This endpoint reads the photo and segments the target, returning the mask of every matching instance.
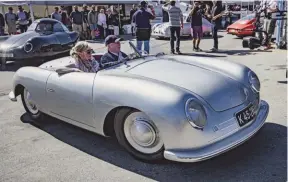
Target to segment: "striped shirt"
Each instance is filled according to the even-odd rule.
[[[183,17],[183,15],[181,9],[179,7],[168,5],[170,6],[163,6],[163,10],[167,11],[169,15],[169,25],[175,27],[180,27],[181,25],[181,21],[180,21]]]

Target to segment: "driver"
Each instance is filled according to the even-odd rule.
[[[120,42],[121,38],[116,37],[118,36],[112,35],[108,35],[105,40],[105,44],[108,48],[108,52],[102,56],[101,61],[100,60],[101,67],[105,68],[117,64],[122,60],[127,58],[128,56],[124,53],[121,50],[121,46]]]

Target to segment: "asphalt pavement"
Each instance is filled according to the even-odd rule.
[[[207,181],[212,182],[221,181],[282,182],[287,181],[287,84],[285,76],[287,56],[287,52],[282,50],[264,51],[250,51],[241,47],[241,40],[220,32],[219,41],[219,53],[210,53],[213,40],[209,38],[205,38],[200,45],[204,52],[197,53],[193,52],[191,40],[182,40],[181,45],[181,51],[192,56],[201,56],[232,61],[246,65],[257,73],[261,81],[261,98],[267,101],[270,105],[270,112],[265,125],[260,132],[247,142],[231,151],[207,161],[196,163],[178,163],[166,161],[159,164],[148,164],[135,160],[112,139],[102,137],[82,129],[78,128],[55,119],[48,118],[40,123],[31,121],[25,113],[21,101],[14,103],[9,101],[8,94],[11,88],[11,83],[14,73],[21,66],[17,64],[9,63],[6,71],[0,71],[0,181],[22,182],[43,181],[53,182],[58,181],[102,181],[166,181],[194,181],[198,182]],[[151,53],[164,52],[169,54],[169,40],[153,40],[151,42]],[[91,43],[92,48],[100,52],[107,50],[101,43]],[[123,50],[127,52],[129,48],[124,46]]]

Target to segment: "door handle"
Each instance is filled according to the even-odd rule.
[[[50,92],[55,92],[55,90],[48,88],[47,87],[47,91]]]

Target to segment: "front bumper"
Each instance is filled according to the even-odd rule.
[[[260,103],[260,106],[258,115],[256,119],[251,125],[246,128],[237,132],[230,136],[210,145],[209,146],[194,150],[184,150],[186,151],[180,150],[182,151],[176,150],[166,150],[164,153],[164,157],[169,160],[173,161],[182,162],[197,162],[209,159],[228,151],[234,148],[248,140],[260,130],[264,124],[269,112],[269,107],[268,103],[262,100]]]
[[[8,96],[11,101],[16,102],[17,101],[17,97],[16,99],[15,95],[13,91],[11,91]]]

